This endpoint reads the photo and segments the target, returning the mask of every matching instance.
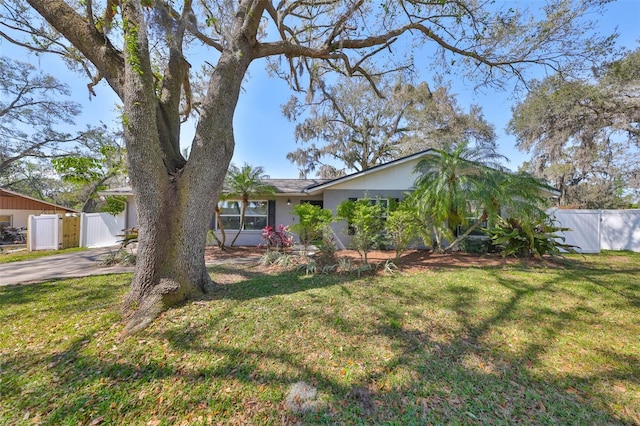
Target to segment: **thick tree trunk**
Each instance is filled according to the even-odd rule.
[[[129,334],[147,326],[160,312],[187,299],[197,297],[214,289],[214,285],[209,276],[204,261],[204,254],[208,217],[198,214],[202,209],[206,209],[210,203],[185,191],[180,195],[179,185],[170,185],[163,198],[168,201],[152,212],[147,210],[146,219],[140,225],[140,240],[135,272],[130,291],[123,305],[125,314],[129,317],[124,333]],[[199,198],[202,205],[189,208],[189,204],[198,203]],[[192,203],[180,203],[180,200],[188,200]]]
[[[241,36],[239,44],[223,54],[211,75],[192,145],[189,160],[183,168],[176,168],[172,150],[165,150],[167,133],[162,130],[180,119],[176,108],[174,117],[165,112],[159,117],[149,56],[140,55],[126,62],[124,109],[127,113],[125,127],[130,177],[138,209],[139,239],[137,263],[130,291],[123,304],[123,312],[128,321],[123,333],[130,334],[147,326],[164,310],[186,300],[211,291],[214,287],[205,267],[204,253],[208,225],[234,150],[233,117],[243,78],[252,59],[245,41]],[[123,9],[132,22],[143,22],[139,4],[128,1]],[[139,48],[132,53],[147,51],[144,26],[131,26],[131,33],[139,42]]]
[[[233,152],[233,136],[230,122],[220,120],[211,128],[204,125],[205,130],[196,130],[196,138],[200,137],[216,147],[211,154],[192,155],[186,168],[174,175],[168,175],[164,167],[154,178],[150,179],[151,170],[147,168],[142,177],[133,172],[131,176],[138,207],[138,217],[140,228],[140,238],[136,268],[130,291],[123,305],[123,311],[128,321],[123,333],[131,334],[147,326],[161,312],[172,306],[211,291],[214,287],[205,267],[204,253],[209,221]],[[210,140],[212,134],[224,135],[214,144]]]
[[[188,80],[189,64],[182,49],[187,25],[191,25],[191,14],[181,17],[173,16],[165,47],[150,47],[147,30],[159,24],[169,23],[170,19],[158,19],[145,2],[135,1],[118,2],[122,35],[113,37],[123,43],[123,49],[116,49],[92,18],[84,19],[72,5],[60,0],[27,0],[91,62],[123,101],[123,127],[126,144],[129,176],[138,208],[139,238],[137,265],[130,291],[125,300],[122,310],[129,321],[123,332],[127,334],[145,327],[163,310],[188,298],[210,291],[213,287],[204,263],[204,250],[209,221],[234,149],[233,118],[243,79],[250,64],[259,54],[258,32],[262,22],[261,17],[269,2],[244,0],[234,3],[235,10],[222,44],[214,43],[220,55],[210,74],[205,96],[199,106],[198,122],[188,161],[180,155],[180,104],[188,90],[183,83]],[[164,64],[162,79],[156,78],[157,64]],[[152,52],[162,52],[156,59],[158,63],[152,65]],[[165,5],[159,6],[158,10],[166,10]]]

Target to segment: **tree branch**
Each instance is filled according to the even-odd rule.
[[[46,17],[49,23],[66,38],[86,57],[94,64],[120,98],[124,99],[124,60],[121,53],[114,47],[110,41],[86,20],[62,0],[26,0],[37,12]]]

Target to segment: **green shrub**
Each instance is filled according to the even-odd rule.
[[[488,236],[490,235],[493,244],[502,248],[502,253],[504,257],[512,255],[518,257],[540,257],[544,255],[560,255],[563,251],[569,253],[576,253],[577,246],[569,245],[564,243],[565,239],[557,233],[570,230],[570,229],[556,226],[552,220],[548,218],[543,219],[533,223],[513,218],[506,220],[498,216],[495,228],[487,229]]]
[[[334,219],[331,210],[321,208],[318,206],[307,203],[302,203],[294,207],[294,212],[298,217],[298,222],[290,226],[290,229],[298,235],[300,242],[303,246],[305,256],[308,251],[309,246],[313,244],[318,246],[319,250],[330,250],[332,243],[332,237],[330,229],[330,225]]]
[[[391,211],[388,216],[385,225],[386,234],[396,253],[396,259],[399,259],[402,254],[413,241],[422,234],[423,225],[415,210],[401,203],[397,210]]]
[[[316,273],[318,269],[317,268],[317,264],[315,260],[307,257],[307,261],[303,263],[300,263],[297,267],[297,271],[302,271],[307,275],[311,275]]]
[[[260,257],[260,264],[264,266],[280,266],[286,268],[291,266],[296,263],[296,257],[288,253],[282,252],[278,250],[268,250]]]
[[[118,250],[111,251],[101,259],[97,262],[99,267],[124,266],[134,266],[136,262],[136,255],[127,251],[126,249],[122,248]]]
[[[460,247],[463,252],[477,254],[483,254],[488,252],[491,245],[491,239],[486,237],[474,237],[470,238],[468,237],[459,243]]]
[[[355,201],[344,201],[339,204],[337,208],[338,217],[346,220],[353,231],[353,237],[350,245],[360,254],[366,264],[368,262],[367,254],[370,250],[380,247],[383,242],[381,235],[384,233],[384,224],[383,215],[385,212],[382,205],[374,200],[365,198]]]

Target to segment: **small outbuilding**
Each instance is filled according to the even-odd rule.
[[[66,207],[61,206],[41,200],[9,190],[0,188],[0,229],[5,228],[26,228],[29,215],[54,214],[80,213],[79,211]]]

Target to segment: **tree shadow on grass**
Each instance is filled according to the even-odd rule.
[[[99,330],[95,327],[87,332],[71,340],[64,350],[46,353],[35,350],[27,351],[6,357],[0,365],[0,419],[10,424],[32,418],[34,423],[61,424],[86,424],[97,419],[96,423],[119,423],[118,419],[129,409],[134,409],[141,403],[133,392],[142,385],[151,381],[179,376],[180,372],[173,366],[154,360],[146,362],[136,362],[124,356],[120,358],[107,349],[104,356],[96,355],[88,352],[88,348],[94,344]],[[7,411],[6,403],[10,403],[11,411]]]
[[[201,371],[207,377],[225,377],[247,384],[267,384],[281,389],[300,379],[316,386],[325,396],[328,405],[320,412],[297,417],[296,421],[316,423],[370,423],[399,422],[405,424],[455,421],[465,423],[621,423],[632,421],[633,416],[623,420],[608,412],[606,406],[611,403],[609,395],[601,393],[592,385],[590,398],[583,398],[557,383],[554,378],[536,370],[552,341],[585,314],[593,313],[581,305],[572,310],[541,309],[533,313],[523,312],[522,305],[541,294],[556,292],[553,281],[532,285],[501,277],[495,279],[510,293],[488,314],[477,314],[482,302],[477,290],[459,285],[445,287],[449,300],[448,307],[459,326],[445,329],[456,334],[445,339],[437,333],[437,324],[431,329],[415,328],[412,323],[430,322],[428,316],[410,309],[413,301],[404,299],[405,304],[395,307],[382,298],[367,300],[367,307],[372,313],[371,317],[351,319],[344,306],[337,310],[330,306],[335,294],[324,299],[326,307],[304,315],[298,305],[282,304],[283,319],[291,330],[304,330],[311,314],[324,324],[325,332],[314,334],[305,331],[298,345],[283,341],[273,346],[259,332],[253,345],[210,340],[216,321],[235,315],[233,310],[222,311],[210,325],[203,324],[195,330],[179,328],[159,334],[177,350],[187,353],[213,353],[223,356],[226,361],[215,368]],[[277,277],[259,284],[249,281],[241,283],[228,296],[236,302],[285,295],[311,288],[298,282],[291,285],[283,292],[273,285]],[[530,325],[539,329],[534,336],[513,349],[507,337],[501,342],[489,342],[488,336],[511,322],[531,319],[519,317],[523,314],[545,318],[544,322]],[[363,371],[350,367],[353,363],[366,365],[372,349],[367,341],[378,342],[382,338],[391,356],[380,365]],[[345,336],[349,348],[321,347],[326,333]],[[593,375],[590,380],[593,384],[605,382],[611,375]],[[322,285],[341,284],[353,290],[353,283],[328,280]],[[358,370],[353,379],[345,379],[351,369]],[[296,302],[310,308],[312,299]],[[328,359],[341,364],[333,369]],[[355,280],[359,286],[368,286],[363,280]],[[294,333],[286,335],[294,341],[297,337]],[[225,331],[233,335],[234,327]],[[344,349],[349,355],[339,355]],[[576,380],[566,375],[568,382]]]
[[[573,310],[545,314],[547,320],[530,325],[538,329],[538,335],[515,350],[509,349],[509,339],[497,343],[487,336],[514,321],[523,321],[521,305],[527,300],[552,289],[554,282],[531,286],[513,280],[499,279],[501,285],[513,291],[511,296],[502,301],[494,312],[478,321],[479,298],[476,291],[456,285],[445,288],[453,297],[449,305],[462,325],[456,337],[443,344],[438,339],[434,341],[432,332],[397,326],[397,313],[384,308],[379,309],[388,315],[390,320],[378,328],[378,333],[387,336],[403,350],[390,364],[389,368],[411,369],[409,375],[414,378],[401,393],[414,396],[410,410],[421,415],[420,420],[437,422],[454,418],[458,421],[476,423],[587,423],[592,424],[633,422],[638,420],[638,411],[627,413],[629,417],[622,419],[609,413],[605,407],[616,404],[611,395],[599,391],[600,385],[618,377],[627,380],[637,372],[638,356],[620,358],[620,354],[613,354],[623,366],[617,371],[606,371],[601,374],[592,374],[586,381],[567,375],[563,377],[564,382],[587,384],[589,397],[578,396],[571,387],[562,387],[552,378],[535,371],[553,341],[575,322],[580,321],[584,313],[592,313],[589,309],[578,306]],[[381,397],[400,398],[394,392]]]
[[[275,274],[264,272],[251,268],[239,268],[236,264],[226,266],[217,266],[209,269],[210,273],[235,276],[239,279],[229,283],[219,282],[217,288],[208,299],[215,299],[222,298],[240,301],[292,294],[317,288],[321,288],[338,285],[352,281],[353,277],[343,274],[315,274],[307,275],[292,270],[279,272]]]
[[[618,269],[616,274],[618,278],[615,280],[611,280],[612,271],[587,269],[580,269],[563,274],[566,278],[579,277],[586,280],[595,286],[599,287],[602,292],[616,294],[620,300],[624,300],[624,305],[637,308],[640,307],[640,274],[640,268],[632,268],[628,269]],[[620,279],[621,274],[627,275],[624,280]]]
[[[553,274],[531,283],[493,269],[485,271],[495,285],[487,292],[480,287],[445,281],[430,291],[428,281],[397,281],[398,285],[425,286],[423,301],[417,288],[405,295],[395,287],[396,281],[377,278],[357,279],[346,276],[306,276],[289,272],[277,276],[225,267],[211,272],[239,274],[240,281],[222,285],[212,297],[220,303],[202,300],[167,313],[143,333],[118,344],[110,340],[99,346],[101,333],[93,326],[70,341],[60,353],[41,353],[35,350],[8,355],[2,362],[0,393],[22,417],[24,411],[38,412],[46,423],[86,423],[101,418],[105,423],[145,422],[156,416],[169,422],[179,422],[193,413],[217,412],[215,421],[233,423],[368,423],[427,424],[431,423],[558,424],[612,424],[637,422],[637,412],[630,411],[622,420],[607,407],[614,403],[610,394],[598,390],[606,380],[638,380],[637,356],[610,351],[602,354],[624,368],[581,375],[550,371],[542,366],[555,341],[583,321],[601,313],[573,294],[570,272]],[[298,415],[284,413],[280,403],[290,384],[302,380],[318,388],[324,402],[320,412]],[[52,378],[42,381],[48,389],[38,390],[29,376],[34,363],[48,370]],[[539,299],[557,300],[573,296],[577,302],[566,306],[532,303]],[[491,290],[500,291],[487,306]]]

